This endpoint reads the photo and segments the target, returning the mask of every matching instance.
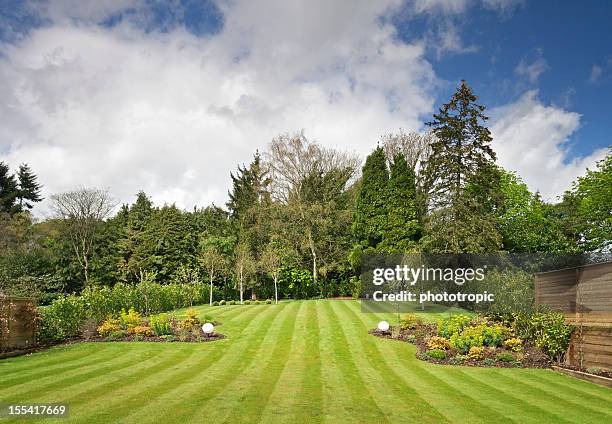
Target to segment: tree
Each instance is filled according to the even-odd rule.
[[[243,305],[243,295],[245,286],[244,281],[250,277],[255,269],[255,264],[251,255],[250,250],[246,243],[242,242],[239,242],[235,250],[235,262],[234,262],[236,277],[239,284],[240,302]]]
[[[278,279],[280,275],[282,263],[283,250],[279,242],[270,242],[264,250],[260,264],[265,273],[267,273],[273,280],[274,284],[275,304],[278,304]]]
[[[376,248],[383,238],[386,231],[388,212],[388,192],[389,174],[383,149],[379,145],[367,158],[362,170],[362,177],[356,201],[354,217],[353,218],[353,232],[355,238],[362,248]]]
[[[89,285],[89,270],[91,257],[94,247],[94,240],[102,222],[112,211],[114,204],[107,191],[96,189],[81,188],[74,191],[58,194],[52,196],[52,208],[58,218],[63,219],[64,229],[68,236],[74,254],[83,271],[85,283]]]
[[[387,208],[387,220],[382,242],[379,246],[380,250],[392,253],[402,253],[414,250],[421,236],[421,227],[417,216],[416,195],[415,176],[413,171],[408,165],[403,155],[399,152],[394,158],[391,168],[390,178],[388,183]]]
[[[32,203],[37,203],[44,199],[39,195],[42,187],[37,181],[37,177],[31,170],[27,164],[21,164],[17,174],[19,184],[17,198],[19,201],[19,207],[22,211],[24,206],[28,209],[32,209]]]
[[[342,244],[341,238],[331,238],[331,232],[338,234],[338,226],[350,220],[349,205],[345,200],[348,185],[355,173],[358,161],[355,156],[332,149],[328,149],[308,140],[302,131],[291,135],[285,134],[273,139],[270,145],[267,161],[272,177],[272,193],[276,201],[286,206],[289,231],[300,231],[294,239],[296,250],[307,251],[315,285],[320,271],[320,263],[327,261],[328,265],[335,261],[336,255],[329,255],[329,251],[336,251]]]
[[[205,269],[210,279],[210,290],[209,303],[212,307],[213,299],[213,287],[215,276],[225,268],[226,264],[226,258],[224,254],[233,247],[231,238],[225,237],[206,237],[200,240],[200,253],[199,258],[200,262]]]
[[[16,200],[19,193],[18,185],[14,175],[10,173],[9,166],[3,162],[0,162],[0,212],[10,213],[11,214],[17,212],[19,208],[16,208]]]
[[[490,132],[484,124],[488,118],[484,113],[486,107],[476,104],[477,98],[464,80],[449,102],[443,105],[429,124],[436,138],[431,145],[432,151],[425,165],[424,178],[426,187],[431,187],[427,193],[428,203],[427,234],[423,244],[426,250],[434,252],[462,252],[477,253],[497,250],[501,245],[501,238],[498,232],[492,205],[496,187],[497,171],[493,164],[496,157],[490,146],[492,139]]]

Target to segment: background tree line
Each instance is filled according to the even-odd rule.
[[[312,297],[347,296],[359,294],[358,277],[362,255],[370,253],[441,252],[566,252],[609,251],[612,238],[612,156],[610,152],[595,168],[576,180],[558,203],[548,203],[530,191],[520,177],[497,166],[484,108],[464,81],[450,100],[435,113],[426,134],[400,132],[383,136],[362,167],[358,156],[308,140],[303,132],[279,135],[247,165],[242,165],[230,174],[232,184],[226,209],[214,205],[185,212],[174,205],[155,206],[144,192],[138,193],[133,204],[116,207],[107,191],[83,188],[51,196],[54,217],[37,223],[28,211],[41,199],[38,181],[27,165],[21,165],[16,174],[11,174],[8,166],[0,162],[0,292],[37,295],[44,304],[59,293],[79,292],[89,286],[110,286],[150,281],[163,284],[209,282],[217,288],[216,295],[227,299],[251,297]]]

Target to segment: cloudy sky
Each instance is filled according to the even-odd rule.
[[[605,1],[576,2],[501,0],[307,0],[218,0],[214,1],[84,0],[31,1],[0,0],[0,159],[15,168],[22,161],[30,164],[44,185],[44,196],[81,186],[107,187],[119,202],[130,202],[141,188],[159,204],[166,202],[185,208],[226,202],[230,171],[279,134],[304,129],[307,138],[367,155],[383,133],[404,129],[420,131],[462,78],[472,85],[490,115],[495,148],[501,165],[520,174],[532,189],[552,200],[604,155],[610,143],[609,100],[612,96],[612,5]]]

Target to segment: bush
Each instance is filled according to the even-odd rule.
[[[132,332],[135,336],[140,337],[145,337],[154,335],[152,329],[148,326],[144,325],[140,325],[138,326],[133,327]]]
[[[219,306],[224,306],[226,303],[226,301],[224,300],[220,300],[219,302]]]
[[[453,357],[449,359],[449,364],[456,365],[460,365],[464,363],[468,358],[468,356],[466,355],[458,354]]]
[[[44,344],[60,342],[68,338],[79,336],[81,326],[87,317],[84,303],[81,298],[73,295],[60,297],[47,306],[41,307],[38,310],[40,320],[37,329],[37,338],[39,342]]]
[[[131,334],[134,328],[141,325],[142,321],[142,316],[131,307],[127,313],[123,309],[120,314],[120,319],[122,328],[126,330]]]
[[[496,355],[496,360],[502,362],[514,362],[515,360],[515,358],[511,353],[507,352],[501,352]]]
[[[482,365],[489,366],[493,366],[495,363],[496,362],[492,359],[490,358],[486,358],[482,361]]]
[[[417,339],[415,335],[409,334],[411,335],[406,336],[406,341],[410,343],[411,343],[415,344]]]
[[[504,326],[496,324],[492,325],[484,325],[484,324],[477,327],[481,330],[483,337],[483,344],[486,346],[496,347],[501,346],[503,342],[510,334],[510,329]]]
[[[417,327],[417,325],[419,325],[423,323],[423,319],[414,314],[406,314],[404,315],[403,315],[400,321],[400,325],[402,329],[406,330],[407,329],[413,329]]]
[[[260,302],[259,300],[255,300],[253,303],[257,305],[261,303]]]
[[[268,304],[272,304],[272,300],[271,299],[267,299],[265,303]]]
[[[521,351],[523,347],[523,343],[522,339],[518,338],[511,338],[504,341],[504,346],[508,349],[512,351],[517,352]]]
[[[199,327],[201,323],[199,319],[198,318],[197,313],[194,308],[189,308],[186,312],[186,318],[180,323],[180,327],[181,329],[190,330],[196,327]]]
[[[236,303],[236,301],[232,300],[231,300],[226,303],[229,305],[235,305]]]
[[[161,336],[172,335],[173,331],[171,323],[169,318],[167,314],[161,314],[157,317],[153,316],[150,319],[150,326],[153,332],[157,336]]]
[[[447,355],[445,351],[438,349],[431,349],[433,350],[428,350],[426,353],[427,356],[434,359],[442,360],[446,359]]]
[[[447,318],[443,318],[438,321],[437,328],[437,332],[439,336],[449,339],[455,334],[460,334],[464,328],[468,326],[471,320],[468,316],[459,314],[452,317]]]
[[[449,340],[442,337],[437,336],[433,336],[428,340],[427,345],[429,349],[447,350],[451,348],[451,344]]]
[[[97,329],[98,334],[104,337],[107,337],[116,332],[121,331],[121,324],[120,320],[115,318],[110,317],[103,322]]]
[[[566,324],[564,315],[560,313],[548,313],[543,315],[538,323],[538,328],[536,332],[535,344],[545,352],[551,360],[555,360],[560,364],[569,346],[570,339],[574,329],[574,327]]]
[[[472,346],[474,347],[471,347],[468,353],[468,357],[473,360],[479,360],[477,361],[484,359],[485,353],[485,349],[486,348],[482,347]]]
[[[212,306],[219,306],[219,302],[215,301],[212,303]]]
[[[470,348],[475,347],[479,347],[483,346],[484,340],[482,333],[482,329],[478,327],[467,327],[459,334],[456,333],[452,335],[450,341],[452,346],[457,349],[463,353],[469,352]]]
[[[251,303],[250,300],[244,300],[243,303],[245,305],[249,305]]]
[[[111,340],[120,340],[126,338],[128,335],[127,331],[123,330],[120,330],[113,332],[108,335],[107,338]]]

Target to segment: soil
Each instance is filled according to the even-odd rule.
[[[554,364],[557,366],[561,368],[563,368],[575,371],[579,371],[585,373],[604,377],[611,378],[612,378],[612,371],[601,370],[597,369],[589,368],[583,368],[575,367],[565,364]]]
[[[551,362],[544,353],[530,342],[526,342],[523,347],[523,351],[519,353],[509,351],[503,348],[486,348],[484,359],[492,359],[487,364],[480,360],[476,360],[466,359],[459,362],[454,359],[454,356],[461,353],[454,349],[446,350],[447,358],[442,360],[429,357],[425,354],[428,350],[427,341],[430,337],[437,335],[436,324],[420,324],[412,329],[396,329],[392,328],[388,331],[384,332],[377,329],[370,330],[369,333],[377,337],[392,339],[414,344],[417,348],[416,357],[421,360],[438,364],[470,366],[476,367],[513,368],[519,367],[524,368],[550,368]],[[496,355],[502,352],[510,352],[519,360],[515,362],[504,362],[496,360]]]

